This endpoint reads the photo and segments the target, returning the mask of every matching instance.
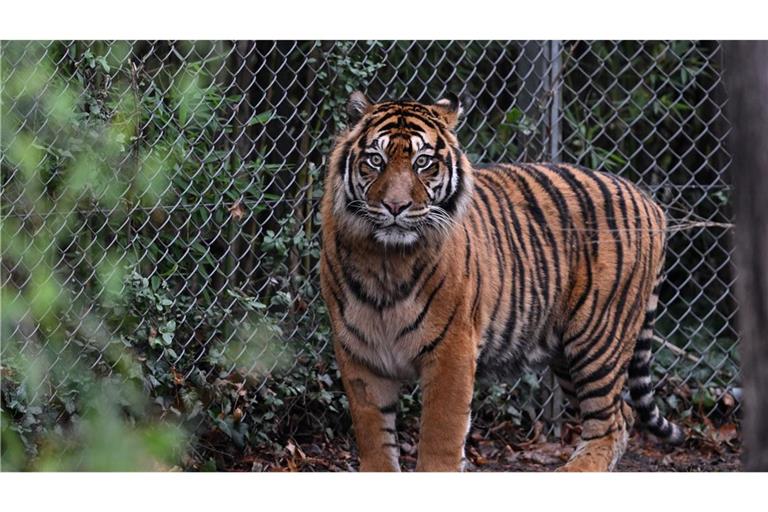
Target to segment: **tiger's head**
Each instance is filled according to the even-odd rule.
[[[350,96],[347,107],[351,127],[338,138],[329,162],[329,175],[332,186],[333,214],[342,228],[358,236],[368,237],[385,246],[411,247],[446,235],[464,211],[471,193],[472,181],[469,162],[459,146],[455,129],[462,112],[459,98],[453,94],[433,104],[404,101],[391,101],[373,104],[359,91]]]

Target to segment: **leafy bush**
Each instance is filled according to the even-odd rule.
[[[429,42],[257,42],[226,42],[106,42],[2,43],[2,214],[2,463],[7,469],[227,469],[250,454],[279,452],[290,443],[347,435],[351,424],[329,343],[330,332],[316,277],[320,249],[318,203],[322,190],[322,169],[335,132],[344,125],[343,106],[351,90],[365,89],[372,99],[402,96],[432,101],[448,90],[467,92],[474,99],[459,135],[474,160],[542,159],[548,157],[546,108],[553,99],[514,72],[531,54],[514,44]],[[714,220],[728,220],[727,197],[720,188],[683,188],[692,170],[706,165],[720,142],[711,137],[693,144],[683,134],[704,132],[715,77],[702,55],[712,50],[707,43],[620,43],[568,43],[570,57],[563,60],[562,158],[619,172],[654,189],[671,207]],[[735,375],[733,360],[732,304],[719,298],[727,294],[728,256],[717,236],[705,231],[696,237],[673,237],[672,248],[686,257],[670,266],[670,317],[684,319],[683,325],[660,325],[676,346],[709,354],[699,365],[666,350],[659,355],[663,367],[675,365],[703,386],[726,386]],[[475,398],[475,415],[482,424],[507,421],[534,431],[553,383],[526,374],[518,383],[480,385]],[[419,408],[417,386],[401,398],[402,423],[413,428]],[[708,291],[692,305],[672,298],[695,295],[697,288]],[[717,281],[706,287],[707,268],[719,268]],[[699,177],[719,186],[720,175],[706,172]],[[121,439],[119,452],[108,451],[115,439]],[[696,265],[702,253],[709,265]]]

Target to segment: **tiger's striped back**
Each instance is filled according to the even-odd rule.
[[[478,245],[489,249],[483,255],[495,271],[497,293],[489,294],[482,359],[504,365],[507,360],[524,357],[533,362],[562,348],[576,347],[584,334],[604,329],[612,336],[623,337],[632,329],[636,335],[646,304],[642,303],[662,266],[665,223],[663,213],[647,196],[629,183],[614,176],[568,165],[538,164],[493,165],[475,169],[475,194],[467,221]],[[614,296],[621,300],[621,310],[612,309]]]

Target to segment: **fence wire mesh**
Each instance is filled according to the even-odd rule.
[[[668,211],[672,226],[655,357],[656,383],[668,409],[676,408],[675,395],[664,391],[686,389],[694,404],[709,415],[738,383],[732,286],[728,163],[720,48],[716,42],[426,41],[325,42],[297,41],[180,42],[156,41],[81,42],[2,42],[2,203],[3,369],[8,371],[18,359],[31,363],[41,376],[27,392],[30,400],[65,401],[77,363],[108,374],[134,353],[142,363],[178,382],[208,382],[238,373],[259,390],[285,374],[313,365],[328,351],[329,332],[318,284],[319,222],[317,211],[326,155],[335,132],[344,124],[344,104],[351,90],[362,89],[371,99],[400,98],[434,101],[450,90],[470,98],[458,137],[473,161],[563,161],[614,172],[644,186]],[[558,418],[561,399],[550,376],[524,376],[515,382],[493,385],[478,398],[480,408],[503,396],[510,399],[503,414],[532,422]],[[159,399],[160,407],[173,409],[173,400]]]

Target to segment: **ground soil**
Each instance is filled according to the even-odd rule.
[[[677,472],[712,472],[737,471],[741,470],[740,449],[727,449],[720,452],[693,446],[669,449],[643,436],[633,436],[630,440],[627,450],[615,470],[622,472],[656,472],[660,471]],[[574,448],[560,443],[543,443],[531,447],[527,451],[506,453],[495,460],[486,460],[480,465],[475,464],[474,470],[485,471],[552,471],[566,461]]]
[[[694,428],[687,428],[688,438],[683,446],[670,448],[640,431],[631,436],[627,450],[615,470],[626,472],[717,472],[741,470],[741,449],[740,434],[736,425],[730,423],[718,427],[711,425],[699,425]],[[533,472],[552,471],[566,461],[572,452],[578,439],[578,431],[566,429],[557,442],[540,435],[537,439],[514,442],[502,430],[488,431],[473,430],[468,438],[466,454],[469,462],[467,470],[483,472]],[[237,471],[357,471],[357,456],[352,436],[345,435],[331,439],[320,437],[308,442],[289,441],[284,447],[274,450],[254,450],[228,468]],[[401,463],[403,471],[413,471],[416,460],[416,432],[400,433]]]

